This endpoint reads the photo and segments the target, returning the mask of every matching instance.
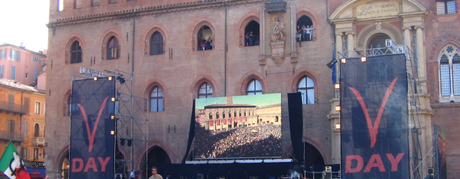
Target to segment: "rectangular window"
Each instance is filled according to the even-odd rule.
[[[460,95],[460,63],[454,63],[453,66],[453,88],[454,96],[456,96]]]
[[[15,52],[15,50],[11,49],[10,50],[10,58],[8,59],[14,60],[16,55]]]
[[[441,96],[450,96],[451,93],[450,88],[451,90],[450,81],[450,68],[449,64],[442,64],[440,67],[441,89]]]
[[[28,149],[26,148],[22,148],[22,150],[21,155],[23,159],[27,159]]]
[[[26,113],[29,113],[29,104],[30,106],[29,102],[29,98],[27,97],[24,98],[24,104],[26,105],[24,105]]]
[[[92,4],[90,5],[95,6],[99,6],[100,2],[100,0],[92,0]]]
[[[28,123],[27,122],[23,122],[23,132],[24,136],[27,136],[28,134]]]
[[[20,61],[20,51],[16,51],[16,56],[14,60],[19,61]]]
[[[38,74],[39,73],[38,70],[34,70],[34,80],[37,80]]]
[[[63,11],[64,9],[64,0],[58,0],[58,8],[57,6],[58,11]]]
[[[10,78],[11,80],[15,80],[15,76],[16,68],[15,66],[11,66],[11,73]]]
[[[35,56],[33,56],[33,61],[36,62],[41,63],[41,57]]]
[[[41,102],[37,102],[39,101],[35,102],[35,106],[34,113],[36,114],[40,114],[41,110]]]
[[[4,69],[5,65],[0,65],[0,78],[4,78],[5,77],[4,74]]]
[[[8,127],[7,131],[8,129],[8,133],[13,134],[14,134],[15,130],[15,121],[14,120],[8,119]]]
[[[74,9],[81,9],[82,7],[82,0],[74,0]]]
[[[0,60],[6,59],[7,53],[7,49],[0,49]]]
[[[12,109],[13,109],[14,105],[14,95],[10,94],[8,95],[9,99],[8,98],[9,108]]]
[[[34,160],[37,160],[39,156],[39,148],[34,148],[33,156]]]
[[[454,0],[436,0],[436,10],[438,15],[447,14],[451,14],[456,13],[456,1]]]

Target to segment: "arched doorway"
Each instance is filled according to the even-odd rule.
[[[315,171],[323,171],[325,163],[323,158],[320,152],[314,146],[309,143],[305,142],[304,144],[305,166],[307,171],[310,172],[309,175],[306,176],[309,178],[313,178],[313,174],[312,176],[311,172]],[[317,178],[321,178],[321,175],[315,175],[314,177]]]
[[[69,176],[69,169],[70,165],[69,158],[69,151],[66,151],[61,157],[59,164],[59,168],[61,176],[64,178],[68,178]]]
[[[146,174],[145,176],[150,176],[153,174],[150,172],[151,167],[154,166],[158,168],[158,171],[162,172],[167,171],[168,166],[166,165],[171,164],[171,160],[169,156],[166,152],[165,150],[158,146],[152,146],[148,151],[148,156],[146,161],[147,161],[148,166],[147,171],[142,171],[143,175]]]
[[[148,153],[148,160],[147,158],[148,163],[165,163],[170,164],[171,162],[171,161],[168,154],[160,147],[156,146],[155,146],[151,148]]]
[[[368,49],[375,48],[382,48],[386,47],[385,42],[386,39],[392,39],[387,35],[382,33],[378,33],[378,34],[373,35],[370,39],[367,46]]]

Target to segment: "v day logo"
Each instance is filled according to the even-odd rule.
[[[88,117],[84,108],[81,104],[77,104],[81,111],[85,121],[87,134],[89,142],[89,151],[90,153],[93,147],[95,135],[97,130],[98,124],[100,120],[102,113],[103,112],[107,102],[108,98],[109,97],[106,97],[100,108],[95,124],[94,124],[92,132],[90,132],[90,129],[88,121]]]
[[[375,144],[377,139],[376,137],[378,133],[378,129],[381,117],[387,101],[389,97],[398,78],[395,78],[387,89],[387,90],[384,97],[382,102],[375,120],[373,124],[370,118],[368,111],[363,99],[359,91],[354,88],[350,87],[349,88],[355,95],[359,103],[360,104],[366,119],[367,124],[371,142],[371,148],[373,148]]]

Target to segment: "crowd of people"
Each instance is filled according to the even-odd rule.
[[[213,49],[213,41],[211,37],[210,38],[209,36],[207,40],[203,40],[202,39],[201,44],[198,48],[198,51],[211,50]]]
[[[253,31],[249,31],[251,32],[245,34],[245,46],[252,46],[259,45],[259,41],[258,37],[253,34]]]
[[[222,158],[253,157],[276,156],[281,156],[281,128],[279,125],[269,124],[263,124],[255,126],[246,126],[238,128],[225,132],[217,133],[216,135],[204,136],[196,135],[200,138],[195,139],[195,147],[194,151],[196,158]]]
[[[301,28],[298,24],[296,31],[296,38],[298,42],[303,41],[309,41],[313,40],[313,36],[314,30],[313,25],[302,25],[302,27]]]

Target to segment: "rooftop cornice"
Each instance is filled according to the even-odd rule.
[[[51,28],[61,26],[93,22],[124,18],[128,18],[136,16],[146,16],[154,14],[158,14],[175,12],[182,11],[188,11],[213,7],[231,6],[249,4],[256,3],[272,1],[270,0],[244,0],[246,1],[238,0],[212,0],[207,2],[201,1],[182,3],[154,6],[142,8],[137,8],[125,10],[115,11],[105,13],[85,15],[86,16],[76,16],[62,19],[58,19],[54,22],[47,24],[48,28]]]

